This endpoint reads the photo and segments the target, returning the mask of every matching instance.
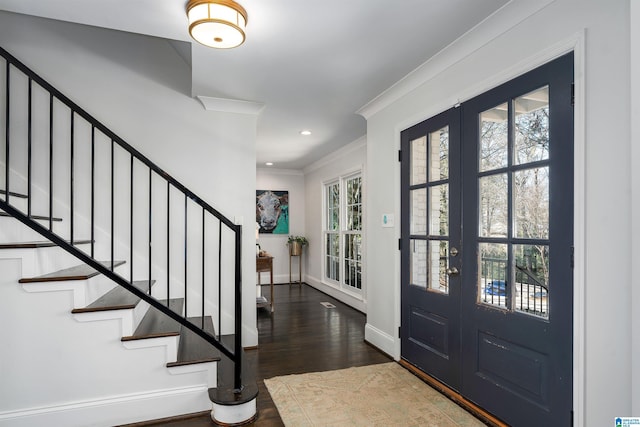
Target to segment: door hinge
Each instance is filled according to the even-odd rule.
[[[402,162],[402,150],[399,150],[398,153],[398,161],[401,162]]]
[[[575,264],[574,257],[574,246],[571,247],[570,256],[570,266],[573,270]]]
[[[402,337],[401,332],[401,326],[399,326],[398,329],[398,338],[401,338]]]
[[[570,417],[571,425],[570,423],[571,427],[575,426],[574,425],[574,412],[572,409],[570,412]]]
[[[400,239],[402,238],[398,239],[398,250],[402,250],[402,239]]]
[[[575,85],[573,82],[571,85],[571,106],[573,107],[575,104]]]

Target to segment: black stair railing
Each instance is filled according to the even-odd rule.
[[[40,234],[201,337],[234,363],[234,392],[242,391],[241,262],[241,226],[235,224],[163,170],[1,47],[0,54],[4,59],[3,78],[0,87],[0,115],[3,119],[4,150],[0,150],[4,168],[4,191],[0,193],[0,209]],[[164,273],[166,283],[157,296],[141,291],[132,283],[141,276],[151,280]],[[183,315],[172,310],[168,302],[177,296],[184,299]],[[121,274],[114,270],[115,260],[121,257],[129,262],[128,272]],[[88,237],[82,233],[90,234],[91,246],[86,252],[73,242]],[[209,316],[214,319],[215,333],[205,331],[205,319]],[[233,349],[223,344],[222,335],[234,334]],[[43,210],[47,219],[42,223],[34,217],[37,209]],[[26,195],[26,208],[20,205],[19,194]],[[106,266],[97,261],[104,256],[110,261]]]

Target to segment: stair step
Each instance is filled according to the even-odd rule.
[[[19,280],[19,283],[32,283],[71,280],[86,280],[99,274],[99,272],[93,268],[85,264],[79,265],[43,275],[31,278],[23,278]],[[111,268],[111,261],[101,261],[100,263],[107,268]],[[125,263],[125,261],[114,261],[113,264],[115,268]]]
[[[72,310],[72,314],[95,312],[115,310],[126,309],[134,309],[141,299],[121,286],[117,286],[111,290],[88,306],[84,308],[77,308]],[[150,292],[149,289],[155,282],[155,280],[148,281],[144,280],[142,281],[134,281],[132,285],[146,293]]]
[[[180,335],[181,326],[178,322],[167,316],[153,307],[150,307],[141,322],[132,336],[122,337],[121,341],[128,341],[152,338],[174,336]],[[169,299],[169,309],[177,313],[181,313],[183,305],[184,299]],[[161,300],[161,304],[166,305],[166,300]]]
[[[39,215],[30,215],[29,218],[31,219],[38,220],[49,221],[51,217]],[[13,216],[3,211],[1,212],[0,213],[0,217],[11,217]],[[57,217],[53,217],[51,220],[55,222],[61,222],[62,218]]]
[[[18,193],[12,192],[14,191],[9,191],[10,198],[11,197],[24,198],[24,199],[28,198],[28,196],[24,194]],[[6,190],[0,190],[0,194],[2,194],[6,195]]]
[[[242,368],[242,381],[244,387],[239,394],[234,387],[234,364],[229,358],[223,356],[217,366],[217,387],[208,389],[209,398],[214,404],[214,410],[216,405],[226,406],[230,406],[247,403],[256,398],[258,392],[258,388],[256,378],[256,361],[255,357],[250,357],[242,350],[243,353],[241,358]],[[234,339],[234,335],[225,335],[222,340],[227,346],[232,345]]]
[[[220,360],[220,354],[218,350],[199,336],[186,327],[181,326],[180,339],[177,357],[177,361],[167,363],[167,367],[183,366],[192,364],[212,362]],[[204,321],[204,327],[205,331],[213,335],[215,334],[214,326],[211,316],[205,316]],[[192,317],[187,319],[197,326],[202,326],[202,317]]]
[[[26,249],[41,248],[54,247],[58,245],[53,242],[49,241],[34,241],[30,242],[3,243],[0,243],[0,249]],[[89,240],[74,240],[73,245],[89,244],[93,241]],[[67,243],[71,243],[68,240]]]

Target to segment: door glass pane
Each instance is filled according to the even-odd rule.
[[[445,236],[449,234],[449,207],[449,185],[446,184],[434,186],[429,188],[430,207],[429,214],[430,227],[429,232],[430,235]]]
[[[448,267],[448,242],[433,240],[429,242],[429,289],[431,290],[448,294],[448,281],[449,277],[446,271]]]
[[[426,171],[427,161],[426,140],[426,136],[415,140],[411,141],[410,145],[411,149],[411,175],[410,184],[413,185],[426,183],[426,179],[427,175]]]
[[[502,308],[507,308],[507,287],[508,283],[507,274],[508,257],[507,256],[508,244],[479,243],[479,262],[478,293],[480,301],[483,303]]]
[[[480,215],[479,234],[482,237],[507,237],[508,225],[508,195],[507,174],[497,174],[483,177],[479,179],[479,211]]]
[[[411,216],[410,235],[426,235],[427,231],[427,188],[422,188],[411,191]]]
[[[410,253],[411,271],[410,284],[416,286],[426,289],[427,287],[427,242],[424,240],[411,240],[410,245]]]
[[[508,104],[504,103],[480,114],[480,140],[479,171],[485,171],[492,170],[508,166]]]
[[[516,297],[515,302],[515,310],[524,312],[538,316],[548,318],[548,302],[549,290],[548,286],[549,268],[549,247],[546,245],[514,245]]]
[[[549,158],[549,92],[548,87],[544,87],[535,91],[515,99],[515,137],[514,164],[524,164],[536,161],[544,160]]]
[[[437,181],[447,179],[449,174],[449,135],[448,126],[429,134],[430,163],[429,174],[429,181]]]
[[[513,208],[514,222],[514,233],[517,238],[532,238],[547,239],[549,236],[549,171],[548,167],[543,167],[518,171],[513,174],[513,184],[514,204]]]

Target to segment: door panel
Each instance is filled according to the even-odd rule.
[[[573,212],[573,113],[571,94],[574,55],[568,54],[462,104],[460,109],[453,109],[404,131],[402,135],[402,331],[401,335],[402,357],[509,424],[521,426],[570,425],[572,402],[573,277],[572,272]],[[438,154],[428,146],[432,133],[446,125],[449,130],[448,155]],[[426,159],[411,154],[411,143],[417,140],[426,147]],[[440,177],[436,156],[447,159],[448,174]],[[417,165],[426,163],[424,170],[412,171]]]
[[[432,375],[454,388],[458,387],[460,374],[459,313],[460,284],[459,277],[448,273],[454,267],[460,269],[460,262],[456,256],[460,246],[460,179],[459,160],[452,163],[451,159],[459,159],[459,110],[451,109],[402,133],[402,152],[404,168],[402,174],[403,189],[402,198],[402,272],[404,285],[402,289],[403,313],[402,328],[403,356],[422,369],[428,369]]]

